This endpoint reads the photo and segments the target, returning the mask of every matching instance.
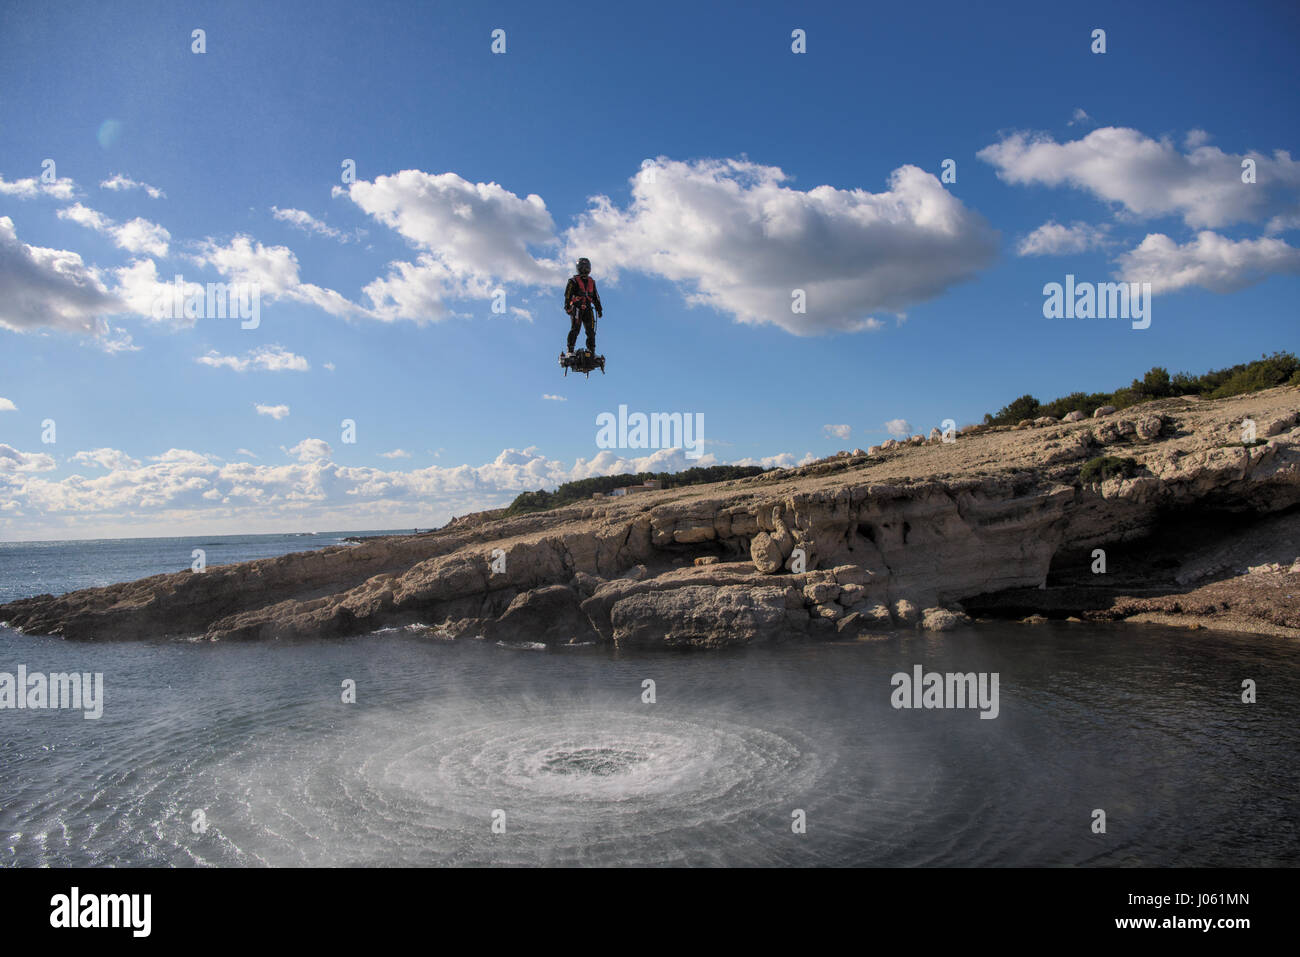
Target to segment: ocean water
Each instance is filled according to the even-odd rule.
[[[475,640],[445,641],[417,629],[394,629],[347,640],[289,643],[73,643],[0,629],[0,672],[103,672],[103,716],[90,721],[74,710],[0,710],[0,861],[10,865],[806,865],[973,866],[1292,865],[1300,861],[1300,673],[1292,643],[1149,626],[984,624],[936,636],[910,632],[872,641],[783,644],[713,653],[622,653],[597,645],[551,649]],[[49,591],[189,566],[190,539],[0,547],[0,585],[8,595]],[[923,671],[999,674],[998,716],[985,720],[974,709],[895,709],[893,675]],[[300,539],[260,536],[209,544],[209,563],[302,548]],[[1258,703],[1241,703],[1242,680],[1257,682]],[[12,570],[45,569],[13,585]],[[1096,810],[1105,811],[1106,833],[1093,832]],[[351,682],[356,703],[342,701]]]
[[[42,593],[60,594],[74,590],[128,581],[157,574],[189,570],[194,549],[203,549],[206,565],[224,564],[317,549],[342,543],[345,538],[395,533],[380,531],[281,534],[34,542],[0,542],[0,603]],[[408,533],[414,530],[404,528],[397,533]]]

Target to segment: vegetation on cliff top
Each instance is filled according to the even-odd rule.
[[[1022,420],[1046,416],[1058,418],[1077,410],[1088,416],[1098,407],[1108,405],[1121,409],[1144,401],[1175,396],[1196,395],[1211,399],[1224,398],[1283,385],[1300,385],[1300,361],[1292,352],[1280,351],[1248,363],[1243,363],[1195,376],[1181,372],[1171,376],[1165,368],[1155,366],[1141,379],[1134,379],[1130,386],[1108,393],[1092,393],[1076,392],[1043,404],[1032,395],[1023,395],[1002,408],[996,415],[985,414],[984,425],[1013,425]]]
[[[652,479],[659,480],[663,489],[718,482],[757,475],[769,470],[755,466],[718,465],[692,468],[674,473],[642,473],[592,477],[562,484],[553,493],[542,490],[521,493],[504,512],[505,517],[560,507],[590,498],[594,492],[608,493],[617,488],[639,484]]]

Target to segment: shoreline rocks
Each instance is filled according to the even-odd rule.
[[[1300,390],[1285,387],[1225,400],[1166,400],[1126,409],[1127,419],[1067,417],[1026,428],[989,428],[961,433],[951,442],[889,440],[867,451],[715,485],[649,491],[626,501],[606,500],[514,517],[499,512],[465,517],[433,533],[366,539],[351,545],[144,579],[60,596],[34,596],[0,606],[0,620],[27,631],[82,640],[176,636],[252,640],[339,637],[422,622],[451,636],[475,634],[556,644],[592,638],[623,647],[711,647],[769,641],[844,637],[916,628],[960,632],[979,597],[1035,590],[1040,603],[1055,592],[1038,587],[1075,566],[1085,568],[1091,549],[1113,550],[1164,533],[1166,521],[1180,513],[1254,517],[1284,514],[1300,504]],[[1172,599],[1114,593],[1110,620],[1174,614]],[[1133,473],[1085,485],[1079,471],[1100,449],[1135,460]],[[1251,559],[1260,588],[1288,588],[1294,554]],[[1264,633],[1290,635],[1291,617],[1270,616],[1259,591],[1253,605],[1232,620],[1244,631],[1255,621]],[[1266,444],[1245,448],[1233,440],[1246,416],[1256,421]],[[1211,553],[1195,567],[1214,570],[1220,589],[1237,588]],[[1188,593],[1206,583],[1171,579],[1160,587]],[[1154,561],[1144,569],[1148,580],[1163,575]],[[1025,604],[1019,618],[1044,609]]]

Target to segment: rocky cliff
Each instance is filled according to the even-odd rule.
[[[1292,528],[1300,494],[1300,389],[1282,388],[1226,400],[1170,399],[1074,421],[1037,420],[1014,427],[968,431],[947,442],[936,432],[749,479],[612,498],[511,519],[490,514],[427,534],[366,539],[358,544],[167,575],[59,596],[41,595],[0,606],[0,620],[25,630],[77,639],[116,639],[169,635],[218,639],[283,639],[356,634],[391,625],[422,623],[452,638],[469,635],[550,642],[597,639],[623,646],[712,646],[804,636],[830,636],[904,627],[951,628],[971,613],[1174,620],[1192,614],[1200,622],[1300,637],[1300,567],[1296,539],[1276,530]],[[1104,456],[1131,460],[1109,479],[1094,461]],[[1253,421],[1258,445],[1241,442],[1245,419]],[[1267,567],[1249,574],[1253,556],[1267,553]],[[1096,571],[1096,548],[1107,552],[1108,569]]]

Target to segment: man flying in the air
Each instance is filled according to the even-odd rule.
[[[590,354],[595,355],[595,318],[603,316],[603,310],[594,279],[590,276],[591,266],[589,259],[583,257],[577,261],[578,274],[569,279],[564,293],[564,306],[571,319],[571,326],[567,340],[567,354],[572,357],[580,325],[586,328],[586,349]]]

